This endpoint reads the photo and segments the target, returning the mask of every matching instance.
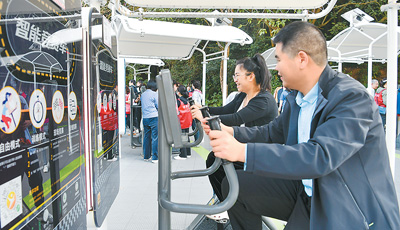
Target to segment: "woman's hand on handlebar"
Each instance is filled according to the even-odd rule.
[[[209,124],[208,126],[207,121],[208,120],[204,119],[199,120],[201,121],[201,124],[205,133],[208,135],[211,130]]]
[[[203,117],[200,110],[198,110],[202,107],[197,104],[196,104],[192,106],[191,107],[191,111],[192,117],[200,121],[204,118]]]

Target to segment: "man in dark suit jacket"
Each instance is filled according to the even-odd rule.
[[[205,124],[205,131],[209,133],[215,156],[232,161],[245,161],[245,171],[237,171],[240,189],[237,202],[228,212],[233,229],[261,229],[261,215],[272,217],[287,221],[286,229],[400,229],[399,210],[392,175],[390,169],[384,134],[377,106],[362,85],[350,77],[332,70],[327,63],[327,51],[325,37],[314,25],[304,22],[294,22],[284,27],[273,40],[276,45],[277,70],[282,79],[284,86],[294,90],[288,95],[283,114],[267,125],[249,128],[243,127],[223,127],[223,131],[210,131]],[[225,196],[228,190],[226,180],[223,186]]]

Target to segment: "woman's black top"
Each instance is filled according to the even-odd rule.
[[[239,126],[244,123],[246,127],[259,126],[267,124],[275,118],[278,114],[278,109],[274,98],[271,93],[267,91],[264,91],[259,93],[249,101],[247,105],[239,111],[237,112],[247,94],[242,92],[236,95],[234,99],[229,103],[222,107],[209,107],[210,114],[215,115],[219,115],[221,121],[224,125],[231,126]]]

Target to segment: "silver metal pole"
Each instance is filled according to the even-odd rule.
[[[151,72],[150,71],[151,65],[149,65],[148,68],[148,82],[150,80]]]
[[[194,48],[199,51],[203,54],[203,60],[202,65],[203,65],[202,82],[202,101],[203,105],[205,105],[205,101],[206,87],[206,71],[207,67],[206,54],[204,50],[198,48]]]

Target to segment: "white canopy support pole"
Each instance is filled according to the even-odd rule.
[[[129,65],[127,65],[125,66],[131,68],[134,72],[134,79],[136,82],[136,74],[137,76],[136,69],[135,68]]]
[[[203,68],[202,85],[202,104],[205,105],[206,103],[205,99],[206,91],[206,76],[207,62],[205,60],[205,56],[203,56],[203,60],[202,65],[203,63]]]
[[[202,63],[203,67],[202,80],[202,102],[205,106],[205,102],[206,86],[206,71],[207,67],[206,54],[204,50],[197,48],[195,49],[199,51],[203,54],[203,59]]]
[[[148,68],[148,81],[150,81],[151,72],[150,71],[151,65],[149,65]]]
[[[223,104],[224,105],[226,104],[227,92],[227,73],[228,49],[231,43],[227,43],[225,46],[224,52],[223,69],[223,90],[222,94]]]
[[[382,6],[380,10],[387,10],[387,19],[388,23],[387,32],[388,33],[387,40],[387,58],[388,62],[387,67],[387,100],[386,123],[386,141],[389,157],[392,174],[394,178],[395,165],[396,131],[397,115],[396,117],[397,101],[397,65],[398,67],[397,58],[397,49],[398,34],[397,30],[398,22],[398,4],[396,4],[396,0],[388,0],[388,5]]]
[[[137,69],[133,68],[134,72],[134,79],[136,82],[137,75],[136,70]]]
[[[117,80],[118,86],[118,108],[120,112],[118,114],[119,130],[119,134],[121,135],[125,133],[125,126],[126,128],[125,119],[125,86],[126,78],[125,63],[125,59],[121,58],[120,58],[118,62],[118,67],[117,65],[118,71],[118,82]]]

